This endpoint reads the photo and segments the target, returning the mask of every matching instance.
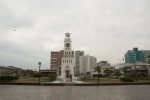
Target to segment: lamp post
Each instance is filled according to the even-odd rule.
[[[98,87],[99,85],[99,69],[100,69],[98,65]]]
[[[148,72],[148,76],[149,78],[150,71],[149,70],[149,66],[150,64],[147,64],[147,72],[148,70],[147,74]]]
[[[38,62],[39,68],[39,79],[38,83],[40,83],[40,72],[41,62]]]
[[[147,65],[148,73],[148,78],[150,74],[150,54],[148,57]]]
[[[98,73],[98,87],[99,85],[99,74],[101,70],[99,65],[98,67],[97,65],[96,70]]]
[[[135,80],[137,83],[137,75],[136,64],[135,65],[136,61],[134,61],[135,73]]]

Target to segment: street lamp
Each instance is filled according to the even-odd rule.
[[[150,54],[148,57],[147,65],[148,73],[148,78],[150,74],[150,56],[149,58]]]
[[[136,61],[134,61],[135,73],[135,79],[137,83],[137,75],[136,66],[135,62],[136,64]]]
[[[101,68],[102,67],[98,66],[97,65],[96,70],[98,73],[98,87],[99,85],[99,73],[100,75]]]
[[[41,62],[38,62],[39,68],[39,79],[38,83],[40,83],[40,72]]]

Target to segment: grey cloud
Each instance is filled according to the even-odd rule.
[[[100,60],[107,60],[113,64],[119,62],[119,58],[122,58],[128,49],[132,49],[134,47],[139,47],[139,49],[150,49],[148,45],[150,41],[149,39],[150,35],[150,11],[149,13],[150,5],[149,7],[150,1],[148,0],[99,0],[61,0],[36,0],[36,2],[33,0],[20,0],[14,1],[10,0],[9,1],[2,0],[0,3],[0,57],[0,64],[4,62],[20,67],[25,68],[37,69],[37,62],[41,61],[43,65],[43,68],[49,68],[50,58],[50,51],[59,50],[63,48],[64,35],[67,31],[67,27],[69,23],[69,28],[68,30],[71,34],[73,50],[84,50],[85,54],[89,54],[95,56]],[[16,28],[16,32],[12,31]]]

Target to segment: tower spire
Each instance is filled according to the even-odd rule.
[[[68,23],[67,28],[67,32],[68,34],[69,25]]]

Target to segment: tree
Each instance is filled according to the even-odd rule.
[[[127,66],[126,66],[123,68],[124,76],[126,76],[130,77],[132,72],[131,71],[131,67]],[[129,74],[129,72],[130,72],[130,73]]]
[[[98,72],[98,85],[99,83],[99,73],[101,72],[101,68],[102,67],[98,66],[94,68],[96,69],[93,71]]]
[[[57,77],[57,75],[53,74],[49,74],[48,77],[49,77],[49,81],[55,81]]]
[[[28,70],[25,71],[26,75],[27,76],[32,77],[34,73],[33,70],[26,69]]]
[[[20,75],[21,73],[21,69],[17,68],[16,67],[13,71],[14,74],[16,75]]]
[[[116,69],[114,72],[114,75],[119,77],[121,74],[121,72],[120,71]]]
[[[112,72],[113,74],[113,70],[107,69],[105,69],[104,72],[107,77],[109,77]]]

